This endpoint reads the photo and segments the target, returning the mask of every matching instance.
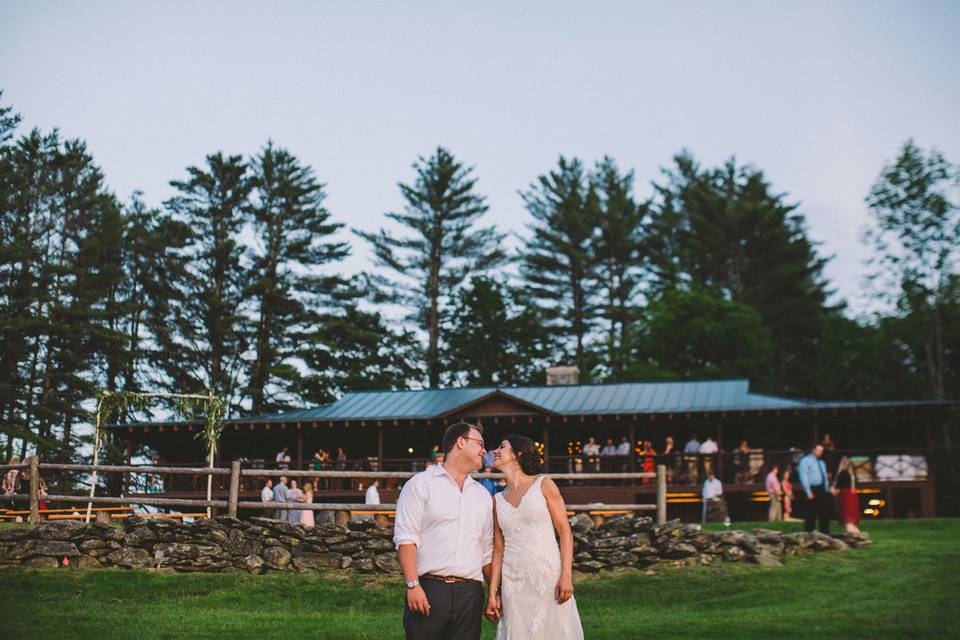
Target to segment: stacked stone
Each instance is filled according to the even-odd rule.
[[[751,532],[735,530],[707,534],[699,524],[682,524],[678,519],[656,526],[650,517],[621,516],[607,520],[598,526],[584,513],[571,518],[574,541],[574,568],[588,573],[623,567],[647,569],[657,564],[674,565],[709,564],[717,560],[732,562],[748,562],[769,566],[780,566],[783,555],[794,555],[811,551],[842,550],[864,546],[871,543],[869,535],[841,533],[830,535],[803,532],[786,534],[766,529],[755,529]]]
[[[348,527],[326,524],[311,528],[267,518],[253,518],[243,521],[226,517],[202,518],[193,523],[184,523],[172,520],[131,517],[124,521],[123,529],[101,524],[84,525],[73,521],[50,522],[33,528],[16,528],[0,530],[0,565],[14,564],[43,567],[57,567],[66,558],[72,566],[83,568],[111,567],[214,572],[313,571],[319,569],[349,569],[364,572],[400,573],[392,539],[392,530],[380,527],[374,521],[352,522]]]
[[[125,520],[122,529],[97,523],[87,525],[72,521],[56,521],[29,528],[0,528],[0,564],[55,568],[68,560],[71,567],[86,568],[112,567],[191,572],[222,572],[309,571],[332,569],[372,573],[399,574],[399,566],[392,541],[392,529],[370,520],[349,523],[347,527],[326,523],[313,528],[265,518],[252,518],[246,521],[223,517],[187,523],[167,519],[131,517]],[[705,533],[699,525],[683,524],[676,520],[658,526],[648,517],[625,516],[613,518],[597,526],[583,513],[571,519],[575,544],[574,568],[587,573],[626,567],[650,570],[656,564],[675,565],[708,564],[717,560],[779,566],[782,556],[809,552],[856,548],[871,543],[867,535],[803,533],[784,534],[767,529]]]

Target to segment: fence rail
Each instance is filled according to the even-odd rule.
[[[241,460],[233,461],[230,468],[115,465],[97,465],[42,463],[34,455],[26,463],[17,465],[0,465],[0,470],[29,469],[31,478],[38,478],[41,470],[81,472],[110,472],[128,474],[155,474],[229,476],[229,500],[204,500],[143,496],[132,497],[98,496],[44,495],[43,500],[72,504],[88,503],[87,521],[91,504],[139,505],[170,507],[226,508],[229,516],[236,517],[238,509],[273,511],[286,510],[332,511],[347,517],[353,511],[376,512],[391,512],[396,509],[394,504],[371,505],[354,503],[289,503],[240,501],[240,477],[280,477],[392,479],[408,479],[418,472],[330,471],[317,471],[242,469]],[[620,480],[643,479],[657,479],[656,504],[599,504],[567,505],[567,510],[574,513],[604,511],[655,511],[658,524],[666,521],[666,467],[660,464],[655,472],[611,473],[551,473],[543,475],[558,480],[613,479]],[[40,483],[32,480],[30,494],[15,494],[13,499],[30,501],[30,522],[35,524],[40,521],[39,494]],[[473,473],[475,479],[500,479],[504,475],[497,473]]]

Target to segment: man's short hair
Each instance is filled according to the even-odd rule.
[[[481,434],[484,432],[480,424],[472,424],[463,420],[447,427],[444,433],[442,443],[442,448],[444,455],[449,454],[455,446],[458,439],[462,437],[468,437],[470,430],[475,430]]]

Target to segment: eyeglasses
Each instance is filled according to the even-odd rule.
[[[482,445],[480,446],[485,448],[485,441],[481,438],[476,438],[465,436],[460,436],[464,439],[467,440],[471,440],[479,442]]]

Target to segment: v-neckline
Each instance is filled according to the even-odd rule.
[[[529,485],[521,496],[516,506],[513,505],[505,496],[503,492],[500,493],[502,500],[515,510],[518,510],[522,504],[526,496],[540,477],[536,477]]]

